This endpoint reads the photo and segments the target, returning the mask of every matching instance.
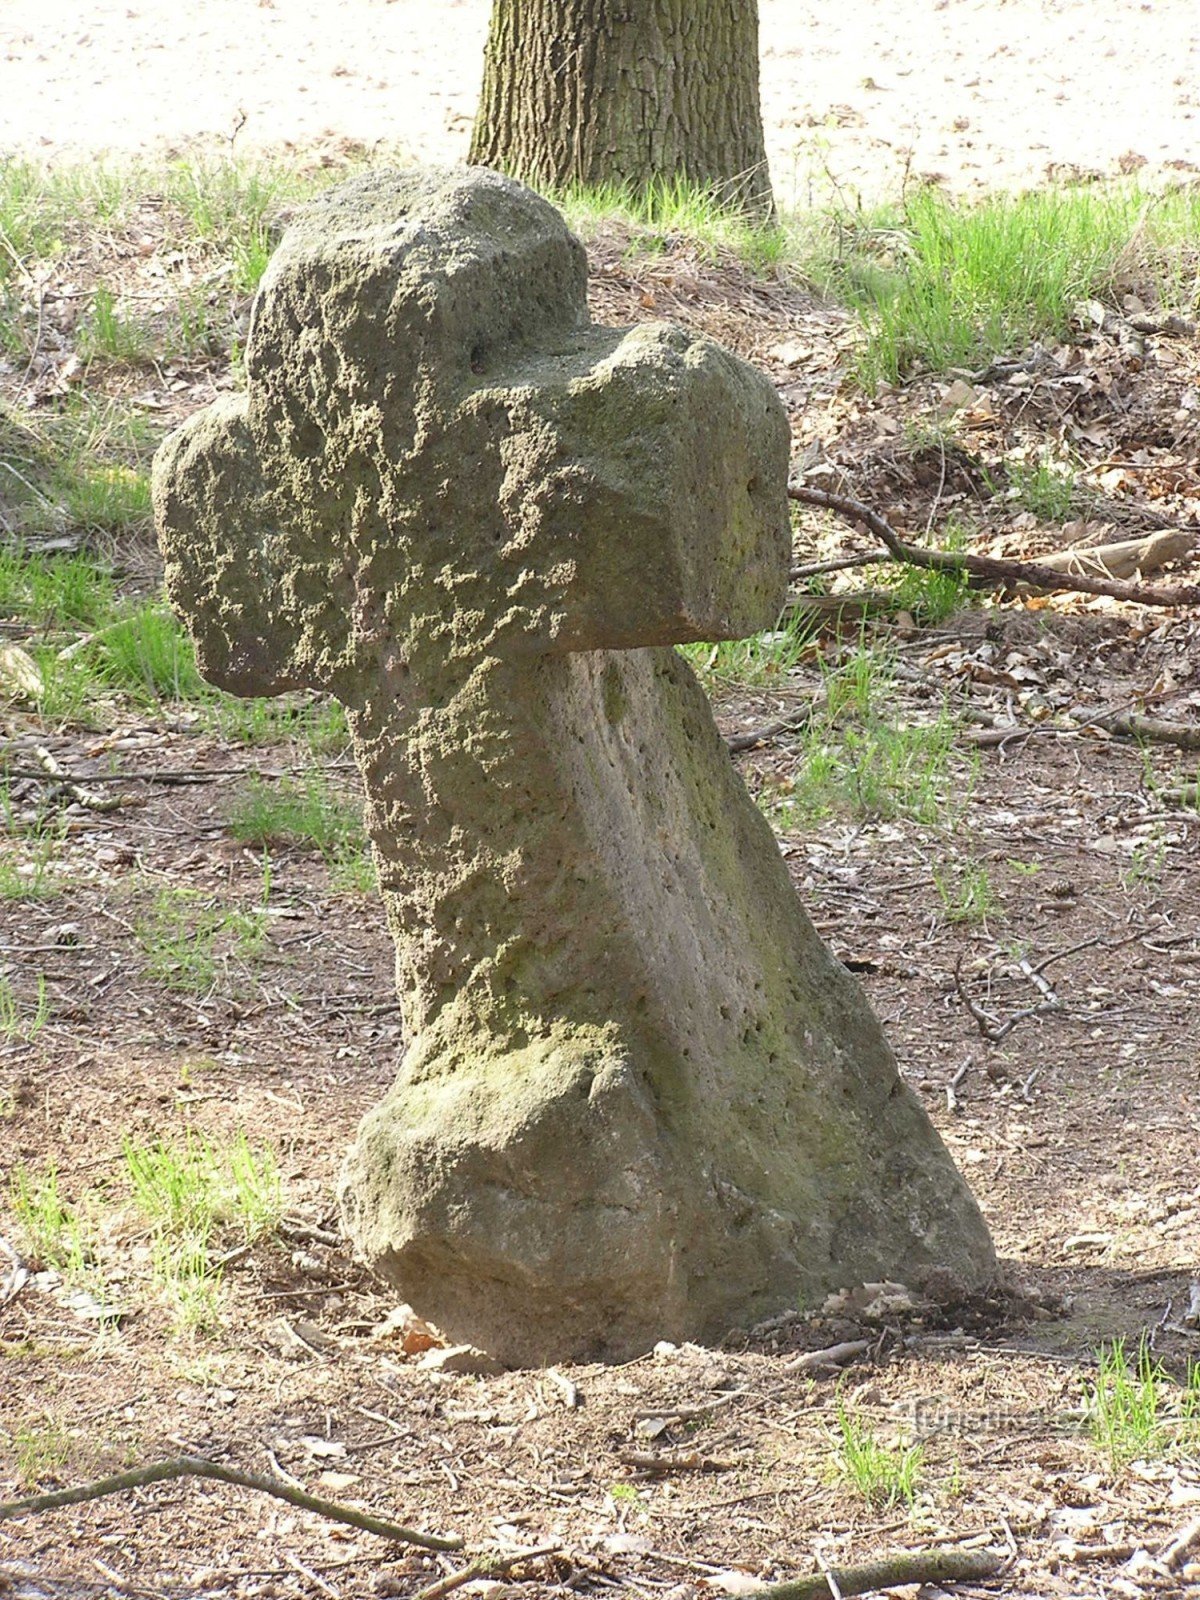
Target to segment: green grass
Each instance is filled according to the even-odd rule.
[[[8,1043],[31,1043],[42,1031],[51,1015],[44,977],[39,975],[36,986],[36,996],[32,1003],[22,1001],[17,995],[7,974],[0,972],[0,1039]]]
[[[935,864],[933,871],[934,885],[945,921],[955,924],[983,924],[999,907],[986,865],[975,862],[964,862],[954,869],[945,869]]]
[[[801,610],[784,614],[775,628],[742,640],[687,644],[677,648],[702,681],[751,687],[759,687],[782,683],[810,651],[818,625]]]
[[[191,1131],[179,1139],[161,1138],[147,1145],[128,1140],[122,1145],[126,1174],[136,1206],[154,1229],[171,1235],[210,1238],[217,1228],[231,1228],[243,1242],[251,1242],[274,1230],[282,1211],[282,1190],[277,1161],[269,1148],[251,1145],[243,1129],[225,1146],[218,1145]]]
[[[5,545],[28,549],[46,540],[72,535],[141,535],[149,532],[151,520],[148,469],[156,437],[145,416],[127,404],[85,391],[69,397],[60,408],[20,416],[0,399],[0,522],[6,533]]]
[[[89,1229],[77,1208],[68,1203],[61,1192],[56,1164],[51,1160],[38,1173],[20,1164],[13,1170],[9,1183],[9,1201],[20,1228],[25,1249],[34,1262],[59,1271],[66,1280],[76,1281],[86,1274],[90,1260]]]
[[[953,746],[958,726],[945,710],[933,723],[898,727],[873,716],[860,724],[819,722],[806,735],[792,779],[766,796],[768,812],[774,823],[785,831],[832,814],[847,814],[869,822],[905,817],[927,826],[948,825],[959,813],[962,777]]]
[[[925,626],[935,626],[973,601],[967,572],[922,568],[896,563],[885,568],[885,579],[891,590],[895,609],[909,612],[915,621]],[[932,530],[923,543],[930,548],[954,552],[961,552],[971,540],[971,528],[951,518],[940,530]]]
[[[815,703],[811,720],[800,734],[792,777],[765,790],[759,800],[774,825],[785,830],[840,812],[871,821],[903,816],[926,825],[946,825],[958,815],[973,778],[972,764],[955,751],[957,723],[945,705],[932,722],[904,726],[895,720],[892,668],[887,655],[862,643],[825,674],[824,704]]]
[[[618,222],[632,231],[631,252],[653,254],[663,250],[674,238],[683,238],[708,251],[729,250],[757,272],[771,271],[793,257],[795,245],[786,227],[766,223],[722,202],[712,191],[682,179],[656,181],[643,191],[620,185],[576,186],[548,195],[564,214],[570,226],[586,239],[606,223]]]
[[[0,543],[0,611],[6,619],[27,621],[38,626],[54,628],[72,627],[91,628],[103,623],[112,613],[115,602],[115,584],[111,568],[87,554],[44,554],[29,551],[19,542]]]
[[[227,975],[230,965],[253,963],[262,956],[267,943],[265,918],[258,911],[224,910],[208,905],[197,892],[165,886],[158,891],[148,911],[135,921],[135,931],[149,977],[171,990],[200,994],[212,992],[220,977]]]
[[[62,502],[70,525],[90,533],[118,533],[148,530],[152,513],[149,477],[147,473],[119,463],[95,465],[81,462],[76,464],[69,478],[61,484]]]
[[[1135,1460],[1161,1457],[1180,1447],[1195,1449],[1200,1442],[1200,1385],[1194,1368],[1191,1382],[1185,1389],[1172,1382],[1143,1339],[1131,1358],[1122,1339],[1100,1349],[1096,1382],[1084,1386],[1089,1430],[1094,1443],[1104,1453],[1114,1471],[1120,1471]]]
[[[316,756],[342,753],[349,745],[349,733],[343,708],[338,702],[313,695],[298,694],[246,699],[217,692],[205,708],[204,725],[229,742],[250,745],[263,745],[295,740],[301,742]]]
[[[68,1462],[71,1452],[71,1437],[57,1421],[47,1418],[42,1425],[36,1426],[29,1422],[23,1422],[16,1427],[10,1437],[18,1481],[25,1490],[33,1491],[43,1487],[48,1479],[58,1480],[60,1471]]]
[[[228,825],[233,836],[245,844],[263,847],[286,845],[317,848],[329,864],[334,888],[366,893],[375,886],[374,866],[363,828],[361,804],[335,792],[320,774],[313,773],[300,782],[290,779],[273,781],[255,777],[235,799]]]
[[[100,676],[113,688],[145,701],[177,701],[205,699],[209,692],[196,665],[194,651],[186,632],[164,604],[153,600],[139,606],[98,634],[89,649]]]
[[[1069,465],[1057,462],[1045,455],[1034,461],[1011,460],[1005,465],[1015,503],[1045,522],[1065,522],[1078,513],[1080,506],[1079,494],[1074,471]]]
[[[35,901],[49,898],[60,892],[63,883],[55,869],[64,836],[61,823],[57,819],[26,825],[16,819],[6,785],[0,792],[0,821],[4,827],[0,840],[0,901]]]
[[[126,314],[120,307],[117,293],[102,283],[95,288],[91,309],[79,331],[80,350],[85,359],[103,358],[116,363],[135,364],[145,359],[150,347],[150,333],[146,326]]]
[[[150,1227],[153,1276],[171,1303],[176,1331],[214,1333],[220,1325],[221,1262],[212,1252],[221,1234],[248,1244],[272,1232],[282,1213],[282,1187],[276,1157],[266,1146],[252,1146],[242,1130],[230,1143],[219,1146],[192,1132],[179,1139],[160,1139],[148,1145],[126,1140],[123,1150],[125,1168],[134,1203]]]
[[[851,1415],[839,1400],[837,1407],[839,1438],[836,1457],[837,1475],[875,1509],[884,1510],[898,1505],[911,1506],[916,1498],[924,1453],[920,1444],[888,1446],[879,1441],[867,1425]]]
[[[1191,310],[1197,285],[1182,265],[1200,228],[1200,191],[1179,189],[1153,198],[1130,186],[1035,191],[1021,196],[995,195],[973,205],[954,202],[932,188],[919,191],[903,207],[841,222],[836,246],[825,262],[813,262],[814,274],[862,315],[867,340],[858,371],[865,386],[873,390],[881,382],[896,383],[918,371],[981,366],[994,357],[1018,353],[1033,341],[1063,335],[1080,300],[1108,295],[1116,273],[1134,271],[1167,298]]]

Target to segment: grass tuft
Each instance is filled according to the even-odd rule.
[[[874,1508],[883,1510],[898,1505],[911,1506],[916,1498],[924,1452],[920,1444],[889,1446],[882,1444],[866,1425],[851,1415],[839,1400],[837,1407],[837,1418],[840,1437],[837,1454],[838,1475]]]
[[[232,962],[247,963],[260,959],[267,945],[266,921],[259,911],[220,910],[206,904],[195,891],[166,887],[159,890],[148,913],[136,921],[135,932],[146,959],[146,974],[170,990],[202,994],[210,992]]]
[[[191,1131],[181,1140],[160,1139],[149,1145],[126,1140],[122,1151],[134,1203],[151,1227],[153,1273],[172,1304],[176,1330],[211,1334],[219,1328],[222,1266],[212,1255],[212,1245],[219,1231],[230,1231],[247,1244],[273,1231],[282,1213],[282,1188],[277,1161],[269,1148],[252,1146],[242,1130],[231,1143],[221,1148]]]
[[[233,836],[245,844],[263,847],[285,845],[314,847],[327,859],[335,887],[353,892],[369,892],[375,885],[374,864],[363,827],[361,804],[333,791],[320,774],[310,774],[302,783],[287,779],[277,782],[254,777],[235,801],[229,824]]]
[[[1184,1390],[1172,1382],[1143,1339],[1131,1359],[1122,1339],[1100,1348],[1096,1383],[1085,1385],[1085,1401],[1092,1440],[1107,1457],[1114,1471],[1119,1471],[1135,1460],[1159,1457],[1180,1446],[1194,1448],[1200,1441],[1200,1393],[1194,1369],[1191,1382]]]
[[[66,1201],[60,1189],[57,1167],[52,1160],[37,1173],[22,1165],[15,1167],[9,1182],[10,1205],[21,1229],[26,1250],[34,1262],[59,1271],[66,1280],[75,1281],[85,1274],[90,1260],[87,1227],[77,1210]]]
[[[1079,301],[1109,294],[1114,277],[1137,266],[1168,297],[1192,309],[1197,285],[1185,282],[1170,266],[1200,226],[1200,194],[1181,189],[1153,198],[1132,187],[1042,190],[1018,196],[995,195],[973,205],[957,203],[931,187],[918,191],[899,212],[885,209],[865,218],[839,219],[838,242],[830,260],[813,263],[814,275],[860,313],[868,339],[859,364],[859,377],[868,390],[902,381],[916,372],[975,367],[1066,332]]]
[[[548,196],[563,212],[570,226],[587,238],[605,223],[618,222],[634,232],[631,250],[645,254],[660,253],[677,239],[685,239],[712,253],[722,248],[733,253],[753,270],[762,273],[775,271],[793,257],[794,247],[790,231],[723,202],[716,192],[682,178],[656,180],[643,190],[617,184],[593,186],[576,185]]]

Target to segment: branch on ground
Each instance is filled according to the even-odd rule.
[[[1113,735],[1142,741],[1167,743],[1189,751],[1200,751],[1200,725],[1179,723],[1146,716],[1131,710],[1114,711],[1101,708],[1092,709],[1074,708],[1071,715],[1082,728],[1095,727]]]
[[[992,1551],[970,1551],[950,1549],[929,1549],[915,1552],[903,1552],[854,1566],[830,1567],[820,1572],[752,1591],[746,1600],[827,1600],[831,1594],[851,1596],[902,1585],[978,1580],[994,1576],[1004,1564],[1006,1558]]]
[[[1047,592],[1081,592],[1143,605],[1161,607],[1200,606],[1200,584],[1185,584],[1169,587],[1135,583],[1078,572],[1065,572],[1041,563],[958,552],[939,551],[911,544],[901,538],[885,518],[855,498],[793,484],[788,486],[788,496],[797,502],[832,511],[854,525],[863,527],[880,539],[894,560],[925,569],[961,573],[992,587],[1009,588],[1022,585]]]
[[[0,1504],[0,1521],[108,1496],[162,1481],[187,1477],[207,1478],[262,1492],[332,1520],[376,1534],[384,1538],[430,1550],[451,1551],[463,1549],[462,1537],[425,1534],[350,1506],[317,1497],[276,1478],[241,1471],[201,1458],[183,1456],[150,1464],[70,1489],[37,1494],[20,1500]]]

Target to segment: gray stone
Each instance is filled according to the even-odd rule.
[[[584,253],[550,205],[487,171],[368,176],[312,206],[283,238],[255,303],[247,350],[248,395],[210,406],[165,443],[154,468],[155,501],[171,599],[191,627],[204,674],[237,694],[271,694],[302,684],[332,692],[347,707],[396,958],[408,1043],[396,1085],[363,1123],[343,1177],[344,1215],[361,1253],[449,1335],[515,1363],[637,1353],[661,1338],[704,1338],[847,1284],[944,1265],[972,1285],[995,1270],[990,1240],[975,1204],[897,1066],[857,983],[825,949],[799,905],[771,832],[736,775],[695,678],[672,644],[740,637],[773,624],[784,595],[789,551],[786,420],[770,382],[712,342],[660,323],[620,331],[588,323]]]

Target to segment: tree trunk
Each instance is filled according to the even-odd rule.
[[[711,190],[723,201],[768,213],[772,205],[759,102],[757,0],[493,0],[482,93],[470,150],[471,163],[496,167],[541,187],[621,185],[638,190],[681,179]]]

